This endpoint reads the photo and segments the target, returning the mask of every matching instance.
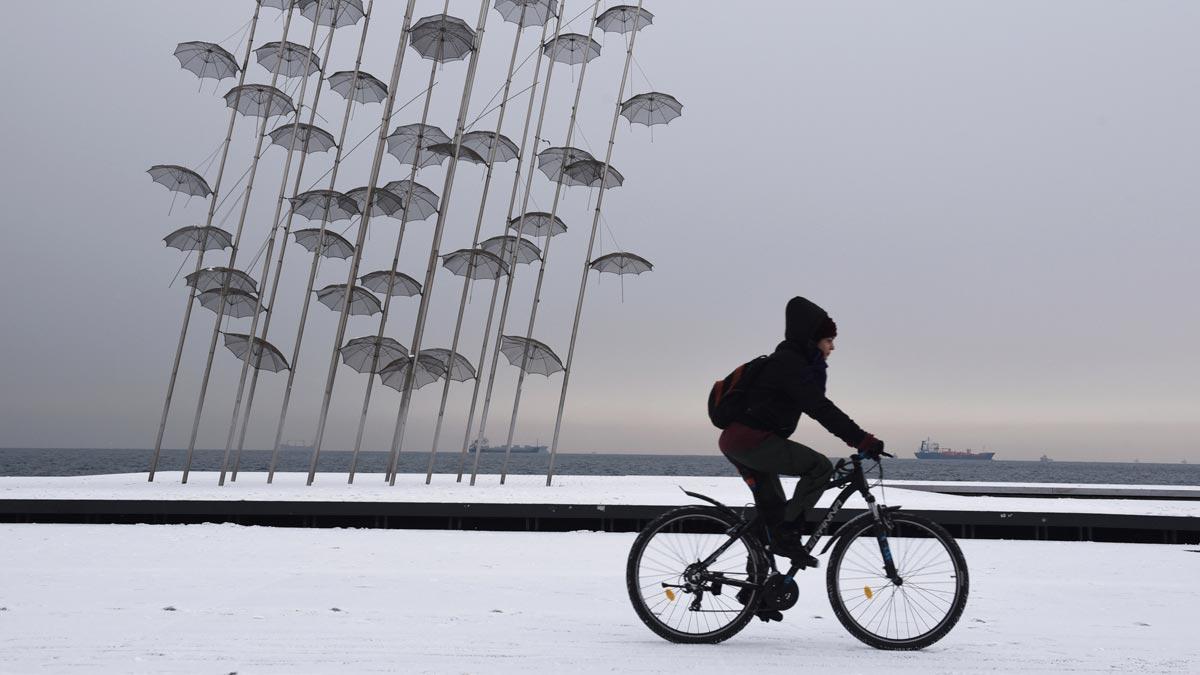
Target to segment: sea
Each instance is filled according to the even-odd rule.
[[[928,460],[900,458],[884,460],[884,478],[911,480],[1200,486],[1200,464],[1136,462]],[[0,476],[66,476],[147,472],[153,453],[147,449],[50,449],[0,448]],[[575,475],[735,476],[734,468],[717,452],[709,454],[679,455],[611,453],[560,453],[555,460],[555,474]],[[507,471],[513,474],[546,474],[549,454],[512,454]],[[277,471],[308,471],[311,453],[303,450],[281,451]],[[348,472],[351,460],[350,452],[331,451],[321,454],[318,472]],[[242,453],[239,470],[245,472],[264,472],[270,464],[270,450],[248,450]],[[193,456],[192,471],[219,471],[224,451],[197,449]],[[383,473],[387,462],[386,451],[361,452],[357,469],[361,473]],[[428,452],[402,452],[399,469],[402,473],[425,473],[429,460]],[[172,449],[161,452],[158,471],[175,471],[183,469],[186,451]],[[457,451],[437,455],[433,469],[439,473],[456,473],[464,460]],[[503,466],[503,453],[483,453],[479,459],[479,473],[498,474]],[[470,473],[475,455],[465,457],[465,472]]]

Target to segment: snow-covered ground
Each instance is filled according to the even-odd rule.
[[[210,525],[37,525],[0,525],[0,672],[415,673],[566,673],[589,672],[735,673],[1198,672],[1200,652],[1196,638],[1200,554],[1185,546],[973,540],[961,542],[971,569],[971,596],[963,619],[945,640],[920,653],[877,652],[853,639],[834,618],[825,596],[822,572],[800,576],[801,600],[780,625],[755,622],[729,642],[714,646],[681,646],[662,641],[640,623],[630,607],[623,580],[624,562],[633,534],[287,529]]]
[[[360,474],[353,485],[347,485],[345,474],[319,474],[313,486],[307,486],[304,473],[277,473],[274,484],[267,484],[263,473],[241,473],[237,482],[218,487],[216,473],[192,472],[188,484],[180,484],[180,472],[162,472],[151,484],[144,473],[62,477],[0,477],[0,499],[75,499],[349,501],[590,504],[603,505],[675,505],[695,501],[680,492],[678,485],[710,496],[733,506],[750,502],[750,495],[741,479],[733,477],[639,476],[557,476],[551,487],[545,486],[544,476],[510,475],[504,486],[495,475],[481,475],[476,486],[454,481],[456,476],[437,474],[427,486],[423,474],[399,474],[396,485],[389,487],[380,474]],[[1073,512],[1200,517],[1200,501],[959,496],[904,489],[905,481],[887,481],[885,491],[874,491],[876,497],[911,510],[974,510],[998,512]],[[837,494],[829,490],[818,505],[826,506]],[[863,507],[857,496],[846,504],[853,509]]]

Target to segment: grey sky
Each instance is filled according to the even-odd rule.
[[[1197,453],[1200,213],[1200,6],[1190,2],[784,2],[756,4],[753,18],[735,16],[727,2],[647,1],[657,20],[638,38],[637,60],[654,86],[682,100],[685,116],[653,132],[621,123],[613,162],[627,182],[605,198],[605,220],[620,246],[653,260],[656,272],[619,283],[612,276],[590,286],[562,441],[564,451],[711,452],[717,436],[702,412],[708,386],[740,361],[773,348],[781,337],[783,303],[801,293],[828,309],[841,329],[830,372],[830,397],[893,448],[906,452],[927,435],[955,447],[987,445],[1005,458],[1193,459]],[[203,199],[167,212],[171,195],[142,173],[153,163],[199,164],[222,139],[227,114],[220,98],[234,80],[202,87],[170,55],[180,40],[221,40],[250,19],[250,2],[126,2],[25,2],[6,11],[14,30],[0,46],[4,61],[0,179],[6,208],[0,304],[0,446],[145,447],[152,445],[183,307],[183,283],[167,287],[182,259],[160,237],[204,217]],[[572,231],[554,242],[536,336],[565,355],[590,216],[588,193],[573,188],[559,209]],[[312,437],[337,315],[313,304],[286,438]],[[582,146],[602,154],[622,66],[622,40],[611,35],[588,71],[580,120]],[[213,315],[195,311],[166,445],[185,445]],[[240,363],[220,346],[199,445],[222,445]],[[515,28],[491,13],[471,118],[500,87]],[[266,237],[284,152],[274,147],[259,170],[240,268]],[[468,246],[484,170],[464,164],[455,185],[443,251]],[[560,379],[528,379],[517,441],[550,440]],[[270,340],[290,354],[308,262],[292,245]],[[378,0],[363,69],[387,81],[404,3]],[[351,446],[365,380],[345,367],[339,371],[327,446]],[[439,271],[426,346],[449,346],[460,281]],[[451,132],[466,67],[464,61],[440,67],[430,121]],[[264,375],[249,445],[270,445],[284,376]],[[558,68],[544,138],[562,144],[573,89],[572,75]],[[367,447],[383,448],[390,436],[400,395],[378,388],[368,427]],[[418,391],[407,449],[428,448],[439,388]],[[368,239],[364,272],[388,265],[398,223],[381,219]],[[422,276],[433,220],[411,226],[400,269]],[[481,284],[474,293],[461,352],[476,360],[490,288]],[[503,363],[488,436],[504,438],[516,369]],[[483,236],[499,234],[515,162],[497,171]],[[470,383],[453,387],[442,450],[458,450]],[[509,332],[524,332],[535,274],[521,268]],[[233,178],[246,169],[252,149],[252,124],[241,118],[229,161]],[[398,100],[419,95],[431,65],[409,53]],[[345,160],[341,190],[365,183],[373,140]],[[387,333],[408,345],[416,300],[399,300]],[[336,35],[332,68],[351,69],[358,28]],[[349,137],[357,142],[378,123],[381,107],[357,108]],[[835,454],[841,444],[808,421],[796,437]],[[343,100],[326,91],[319,111],[335,134]],[[506,119],[505,133],[519,140],[526,97],[519,96]],[[276,11],[265,9],[257,43],[280,38]],[[317,286],[345,281],[345,263],[323,265]],[[548,209],[554,187],[539,174],[535,179],[535,206]],[[474,24],[478,2],[453,0],[450,11]],[[348,338],[375,332],[376,319],[353,318]],[[327,170],[333,153],[310,161],[307,184]],[[385,156],[383,178],[407,178],[407,169]],[[443,173],[434,167],[417,178],[440,193]],[[394,117],[393,125],[418,121],[419,100]],[[438,13],[441,2],[420,0],[417,15]],[[306,42],[309,24],[301,19],[289,39]],[[250,79],[266,83],[270,74],[254,64]],[[521,50],[528,54],[538,32],[528,29]],[[636,72],[632,93],[652,88]],[[526,65],[513,90],[530,82]],[[568,18],[586,4],[569,0]]]

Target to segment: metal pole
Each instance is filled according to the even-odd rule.
[[[221,324],[224,313],[226,297],[235,264],[259,161],[262,153],[262,147],[270,114],[270,108],[274,98],[274,89],[278,82],[278,70],[272,72],[271,84],[272,90],[268,93],[266,109],[259,127],[254,155],[251,163],[247,185],[245,189],[241,211],[228,264],[231,273],[225,276],[218,305],[205,368],[194,418],[181,482],[186,483],[188,478],[197,435],[202,414]],[[278,53],[282,59],[294,12],[294,6],[289,5]]]
[[[633,33],[629,41],[623,73],[619,90],[616,100],[598,196],[597,196],[587,252],[584,259],[582,275],[564,372],[547,473],[546,485],[551,486],[555,459],[559,440],[567,390],[586,289],[591,260],[601,215],[602,205],[606,191],[605,185],[609,172],[617,128],[637,35],[640,29],[642,0],[638,0]]]
[[[505,455],[501,475],[501,484],[505,483],[518,414],[523,384],[528,361],[529,349],[523,350],[521,366],[519,370],[513,408],[505,448]],[[532,339],[546,267],[548,262],[553,232],[549,231],[545,238],[526,336],[526,340]],[[579,102],[589,60],[585,59],[582,64],[564,146],[569,148],[572,141]],[[550,221],[553,222],[557,212],[563,185],[563,175],[566,165],[565,156],[556,185],[555,193],[550,213]],[[599,6],[599,2],[595,2],[588,35],[590,41],[594,32]],[[502,338],[498,334],[497,345]]]
[[[500,352],[500,341],[506,321],[516,274],[515,258],[516,250],[510,258],[509,274],[506,280],[505,293],[496,334],[497,338],[492,355],[489,377],[482,410],[470,485],[474,485],[477,477],[480,450],[483,441],[497,369]],[[537,149],[546,113],[555,59],[551,58],[547,68],[546,80],[534,135],[533,147],[530,156],[529,171],[522,201],[522,214],[518,222],[516,237],[521,238],[524,232],[525,215],[530,198],[533,176],[536,169],[533,160],[537,155]],[[512,220],[520,173],[514,179],[506,226]],[[561,29],[561,18],[565,8],[565,0],[560,1],[553,42],[558,39]],[[498,284],[494,288],[489,315],[488,326],[485,330],[484,350],[486,348],[488,335],[490,335],[490,320],[498,289]],[[466,453],[469,442],[471,420],[469,418],[467,432],[464,438],[462,453]],[[544,52],[545,40],[539,50],[539,60]],[[531,111],[534,93],[531,91],[529,106]],[[472,401],[472,415],[475,403],[477,392]]]
[[[472,249],[477,248],[479,244],[479,237],[492,178],[496,151],[504,120],[521,38],[527,5],[522,4],[505,81],[503,88],[496,126],[487,158],[487,169],[472,240]],[[452,380],[448,373],[443,387],[427,469],[426,484],[430,484],[450,387]],[[457,353],[463,319],[474,268],[474,256],[471,261],[464,279],[455,327],[450,348],[452,362]],[[535,67],[540,67],[540,59]],[[476,382],[479,374],[476,370]],[[543,33],[548,21],[543,26]],[[538,54],[542,54],[539,46]]]
[[[295,212],[289,209],[282,243],[271,290],[271,299],[268,304],[268,314],[264,325],[262,339],[266,341],[274,309],[278,287],[280,282],[288,235],[291,231]],[[231,479],[236,481],[252,406],[254,401],[259,372],[257,368],[251,377],[251,384],[243,419]],[[364,14],[364,21],[352,82],[357,82],[370,21],[374,0],[370,0]],[[307,157],[307,137],[292,191],[293,197],[301,194],[301,183]],[[323,81],[318,87],[310,113],[309,126],[315,123],[317,103],[323,86]],[[344,141],[346,128],[344,124],[337,153],[340,159],[341,145]],[[326,46],[325,68],[328,68],[330,44]],[[348,107],[353,104],[353,91],[347,102]],[[328,43],[332,44],[332,34],[336,29],[332,26]],[[280,206],[285,198],[281,188]],[[293,360],[292,369],[296,366]],[[306,292],[306,300],[310,294]],[[311,291],[311,282],[308,290]],[[274,465],[272,461],[271,471]]]
[[[383,155],[386,149],[387,129],[392,113],[410,31],[411,16],[415,0],[409,0],[404,23],[398,42],[394,64],[383,114],[365,198],[366,210],[361,214],[354,252],[348,276],[342,310],[340,314],[324,393],[307,481],[308,486],[313,482],[324,433],[337,367],[338,355],[345,333],[351,301],[351,297],[374,201],[374,193],[379,177]]]
[[[302,108],[310,77],[306,72],[303,76],[297,98],[297,107],[292,127],[293,135],[285,158],[275,213],[271,221],[272,226],[265,250],[259,282],[260,291],[257,295],[249,333],[251,337],[251,346],[241,369],[219,476],[219,486],[224,484],[243,394],[253,352],[253,339],[257,334],[260,313],[263,305],[263,293],[269,272],[277,236],[296,143],[296,134],[299,128]],[[333,42],[334,28],[331,27],[327,37],[324,58],[316,74],[318,82],[312,109],[312,117],[315,117],[316,107],[324,81],[324,68],[327,64]],[[310,56],[315,46],[321,12],[326,0],[316,0],[317,4],[308,45]],[[269,328],[270,314],[274,304],[274,292],[271,301],[267,306],[268,317],[264,323],[264,334],[261,339],[266,340],[266,332]],[[301,165],[298,169],[297,179],[303,169],[303,162],[307,149],[307,140],[301,156]],[[290,219],[288,230],[284,232],[284,242],[281,246],[281,256],[285,252],[286,238],[290,230]],[[256,363],[254,381],[257,385],[259,370]],[[236,480],[236,467],[232,479]],[[240,461],[240,446],[237,457]]]
[[[267,483],[273,482],[282,436],[284,430],[309,308],[320,258],[320,248],[314,250],[295,341],[292,359],[273,446]],[[378,153],[386,144],[386,130],[394,103],[414,6],[416,0],[408,0],[387,97],[380,126],[380,140],[374,160],[377,166],[381,158]],[[334,161],[330,174],[329,189],[334,190],[343,154],[348,127],[354,101],[352,95],[347,100]],[[318,241],[323,241],[330,213],[326,208],[318,234]],[[360,69],[366,34],[364,25],[364,34],[361,41],[355,67],[356,78]]]
[[[475,45],[472,51],[454,134],[454,153],[450,159],[442,193],[441,204],[431,246],[421,298],[416,319],[411,351],[413,366],[408,369],[399,412],[391,446],[391,470],[389,484],[395,485],[397,462],[401,448],[415,380],[415,371],[437,268],[438,254],[449,208],[451,195],[475,77],[484,35],[488,13],[488,0],[483,0],[480,5],[480,11],[476,30]],[[452,369],[454,354],[450,354],[450,365]],[[449,368],[445,376],[450,377]]]
[[[462,444],[456,482],[461,482],[465,465],[475,411],[482,382],[482,372],[487,355],[492,324],[500,282],[498,278],[494,281],[477,364],[477,375],[474,382],[470,406]],[[534,68],[532,82],[514,178],[505,222],[502,226],[502,235],[507,234],[507,223],[512,220],[525,157],[529,154],[526,147],[539,80],[541,64],[544,53],[542,46],[546,42],[549,20],[544,23],[538,46],[538,53]],[[508,262],[510,279],[516,270],[517,248],[514,248],[513,254]],[[561,22],[556,15],[556,37]],[[559,15],[562,10],[563,1],[559,9]]]
[[[244,85],[250,57],[253,50],[254,38],[262,4],[256,2],[248,36],[246,49],[238,82],[234,105],[230,112],[227,130],[206,221],[206,227],[210,227],[214,217],[237,114],[237,108],[240,101],[240,87]],[[167,420],[171,404],[194,300],[198,294],[195,289],[189,289],[182,325],[157,434],[154,451],[149,470],[148,480],[152,482],[155,476]],[[202,269],[205,252],[203,244],[197,254],[196,273]]]
[[[425,95],[417,140],[414,150],[413,164],[409,177],[409,184],[403,202],[403,211],[392,263],[389,273],[387,288],[376,338],[376,347],[368,374],[367,383],[348,475],[348,483],[353,483],[365,428],[376,373],[378,366],[379,346],[383,338],[390,308],[399,261],[409,215],[409,207],[414,190],[416,177],[420,167],[422,146],[424,139],[424,129],[427,122],[435,80],[441,56],[441,42],[437,59],[432,62]],[[449,0],[445,1],[443,15],[448,11]]]

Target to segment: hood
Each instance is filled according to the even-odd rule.
[[[791,299],[786,306],[786,317],[785,340],[802,345],[811,344],[816,333],[828,316],[827,312],[814,303],[802,297],[797,296]]]

